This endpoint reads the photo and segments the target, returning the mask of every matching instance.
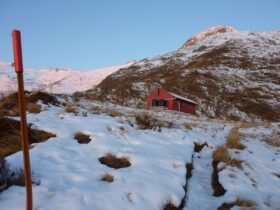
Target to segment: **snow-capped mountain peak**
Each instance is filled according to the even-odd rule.
[[[183,44],[182,48],[185,48],[194,44],[210,36],[217,35],[215,34],[222,33],[226,33],[237,32],[237,30],[230,26],[214,26],[216,27],[211,27],[193,36],[189,39]]]

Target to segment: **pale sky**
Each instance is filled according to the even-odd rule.
[[[56,67],[80,70],[88,70],[108,66],[123,64],[131,60],[137,60],[166,53],[177,49],[191,36],[209,27],[217,25],[229,25],[239,30],[256,31],[263,31],[280,30],[280,0],[117,0],[0,0],[0,61],[13,62],[11,31],[16,28],[22,31],[24,66],[28,68],[35,68]]]

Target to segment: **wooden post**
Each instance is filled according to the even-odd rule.
[[[24,90],[23,69],[22,55],[21,42],[21,36],[20,31],[17,30],[13,30],[13,42],[14,56],[15,72],[17,73],[18,87],[18,96],[19,104],[20,118],[21,138],[23,155],[24,167],[25,182],[26,188],[26,210],[32,210],[32,204],[33,206],[32,199],[32,190],[31,169],[30,164],[29,149],[28,132],[27,128],[26,111],[25,99]]]

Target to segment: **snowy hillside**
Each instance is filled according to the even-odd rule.
[[[82,101],[78,104],[68,101],[75,110],[68,114],[62,107],[41,104],[43,111],[37,114],[28,114],[28,120],[32,127],[47,131],[57,135],[44,143],[33,144],[30,152],[33,177],[34,210],[51,210],[55,209],[66,210],[163,210],[167,209],[180,210],[192,210],[227,209],[251,209],[274,210],[279,209],[280,203],[280,148],[272,145],[273,138],[278,138],[275,142],[279,142],[279,124],[233,124],[221,121],[207,121],[187,115],[168,112],[162,113],[144,112],[140,110],[87,101]],[[4,210],[17,210],[24,209],[25,203],[25,187],[12,186],[0,193],[0,207]],[[5,157],[11,173],[22,168],[22,152]],[[122,168],[114,168],[101,162],[109,154],[130,162]],[[80,144],[74,139],[78,131],[88,137],[86,144]],[[238,147],[229,144],[232,133],[238,131],[240,140],[236,139]],[[225,157],[220,154],[220,148],[224,148],[223,152],[229,152]],[[146,114],[149,118],[140,118]],[[116,160],[110,162],[115,164]]]
[[[88,91],[86,95],[102,101],[109,101],[123,105],[139,107],[145,107],[145,97],[149,93],[157,86],[161,86],[169,91],[184,95],[198,103],[198,115],[214,118],[237,120],[259,120],[280,121],[280,76],[279,72],[280,66],[280,31],[264,32],[256,32],[238,31],[230,27],[223,27],[219,26],[208,29],[190,38],[182,47],[175,51],[156,57],[144,59],[119,72],[114,73],[101,82],[95,89]]]
[[[78,91],[85,91],[94,87],[102,81],[106,77],[122,68],[129,67],[132,63],[125,64],[127,65],[116,66],[98,69],[90,71],[77,71],[61,69],[42,69],[38,70],[32,69],[26,69],[24,74],[26,90],[32,91],[33,90],[38,90],[56,94],[71,94]],[[13,68],[11,64],[2,62],[0,65],[0,95],[6,95],[9,93],[16,91],[16,75]]]

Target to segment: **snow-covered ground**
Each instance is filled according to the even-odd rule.
[[[244,134],[243,142],[246,146],[246,150],[239,151],[230,150],[232,156],[243,161],[241,169],[227,166],[219,173],[221,183],[227,191],[224,196],[214,197],[211,184],[212,164],[212,153],[218,145],[224,144],[233,124],[221,121],[208,121],[187,115],[167,112],[163,114],[148,112],[161,120],[173,122],[173,126],[169,128],[140,130],[135,120],[135,115],[144,111],[99,103],[81,102],[82,108],[76,107],[78,114],[66,113],[62,107],[44,106],[44,111],[38,114],[28,114],[28,122],[33,124],[33,127],[56,134],[56,137],[50,139],[46,142],[37,144],[30,150],[32,170],[36,179],[40,180],[40,185],[33,185],[34,205],[34,210],[51,210],[55,209],[68,210],[161,210],[168,201],[172,201],[175,206],[179,206],[186,194],[185,210],[207,209],[216,209],[224,203],[234,201],[237,197],[254,201],[257,209],[280,209],[280,178],[274,174],[280,174],[280,149],[266,144],[262,139],[265,134],[269,134],[274,130],[279,130],[279,125],[273,124],[265,127],[240,129],[240,132]],[[25,187],[12,186],[0,194],[0,208],[4,210],[20,210],[25,208]],[[119,157],[128,157],[131,163],[130,167],[118,169],[114,169],[100,163],[98,159],[107,153],[111,153]],[[19,152],[6,158],[12,170],[22,168],[22,153]],[[74,134],[79,131],[89,135],[91,139],[90,144],[79,144],[74,138]],[[113,117],[101,112],[101,108],[118,110],[119,114]],[[195,152],[193,142],[208,143],[199,153]],[[101,176],[106,173],[111,174],[115,179],[111,183],[102,181]],[[187,162],[193,164],[192,176],[187,181],[186,176],[187,171],[186,166]],[[184,187],[188,181],[186,193]],[[184,128],[189,126],[193,129]]]

